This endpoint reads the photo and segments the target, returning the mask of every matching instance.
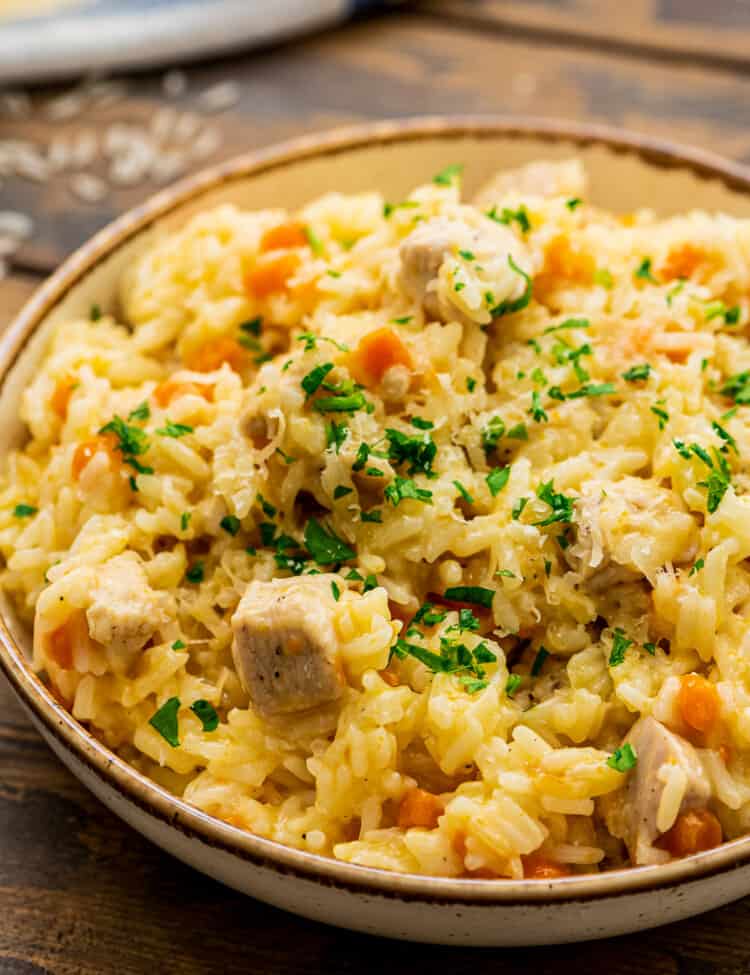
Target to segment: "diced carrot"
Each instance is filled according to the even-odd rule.
[[[303,226],[295,221],[290,221],[267,230],[262,236],[259,248],[261,252],[279,249],[289,249],[308,245],[308,239]]]
[[[677,703],[680,714],[684,722],[691,728],[702,733],[710,731],[717,721],[720,703],[718,693],[714,684],[698,674],[686,674],[681,679],[681,685],[677,697]]]
[[[227,337],[219,337],[210,340],[186,356],[186,364],[189,368],[199,372],[211,372],[221,367],[225,362],[235,371],[239,371],[246,361],[246,353],[235,339]]]
[[[402,365],[410,369],[412,368],[412,359],[408,349],[401,339],[392,329],[385,327],[376,330],[364,336],[349,359],[349,368],[356,380],[366,385],[377,385],[382,379],[385,372],[394,365]]]
[[[392,687],[400,686],[400,681],[397,675],[387,669],[379,670],[378,674],[385,683]]]
[[[430,829],[436,828],[438,819],[443,814],[443,805],[438,796],[419,788],[415,788],[406,793],[399,806],[397,825],[402,829],[407,829],[413,827],[422,827]]]
[[[74,641],[74,627],[72,618],[70,618],[49,634],[46,645],[49,657],[61,668],[67,670],[72,669],[73,663]]]
[[[153,396],[160,407],[164,408],[168,406],[172,400],[184,395],[200,395],[209,401],[213,400],[213,386],[206,384],[200,384],[193,382],[179,382],[171,380],[165,380],[154,389]]]
[[[699,266],[706,261],[707,256],[704,250],[687,242],[670,251],[661,269],[660,273],[662,280],[669,281],[680,278],[691,278]]]
[[[300,258],[296,253],[286,252],[260,260],[247,270],[244,283],[246,292],[253,297],[263,298],[273,294],[282,292],[286,289],[288,280],[294,275],[300,264]]]
[[[117,449],[118,440],[114,434],[98,434],[92,439],[79,443],[73,455],[71,467],[71,472],[74,479],[78,480],[83,470],[95,455],[101,451],[108,455],[110,467],[117,470],[122,464],[122,455]]]
[[[59,416],[61,420],[65,420],[70,399],[73,392],[78,383],[77,379],[69,376],[65,376],[58,381],[50,399],[50,404],[54,412]]]
[[[659,841],[659,846],[665,848],[674,857],[683,857],[718,846],[722,842],[723,836],[721,824],[715,815],[707,809],[694,809],[680,814],[671,829],[662,836]]]
[[[583,284],[591,284],[597,267],[593,255],[573,248],[568,237],[561,234],[553,238],[546,247],[543,274],[555,278],[560,277],[573,282]]]
[[[536,851],[531,854],[521,857],[524,870],[524,877],[530,879],[553,879],[570,875],[570,871],[567,866],[559,863],[546,856],[540,852]]]

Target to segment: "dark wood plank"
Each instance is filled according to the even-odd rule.
[[[743,67],[750,67],[750,6],[743,0],[716,0],[712,3],[695,0],[598,0],[513,0],[433,0],[423,5],[423,9],[477,24],[492,25],[508,31],[542,35],[560,42],[567,40],[605,44],[618,51],[630,47],[637,52],[663,53],[675,57],[700,60],[710,64]]]
[[[665,65],[646,58],[613,58],[606,53],[514,39],[484,31],[461,32],[437,18],[403,14],[395,17],[361,23],[287,47],[190,69],[191,91],[179,103],[187,109],[194,105],[195,92],[229,77],[239,84],[241,97],[238,106],[214,120],[225,138],[214,160],[297,134],[362,119],[420,114],[497,113],[512,115],[541,115],[609,123],[698,144],[750,162],[750,128],[747,124],[750,99],[750,76],[728,75],[701,67]],[[64,181],[56,177],[47,186],[10,178],[0,190],[0,208],[17,207],[35,215],[38,231],[18,256],[23,265],[47,271],[102,224],[154,191],[153,183],[118,190],[100,204],[84,204],[69,195]],[[25,138],[47,144],[55,132],[95,127],[100,133],[113,120],[147,121],[163,101],[159,75],[145,75],[128,81],[130,96],[123,104],[98,111],[79,122],[54,125],[46,121],[3,121],[2,137]]]

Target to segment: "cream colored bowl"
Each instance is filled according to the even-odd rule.
[[[308,917],[366,932],[425,941],[474,945],[525,945],[591,939],[655,926],[713,908],[750,892],[750,836],[669,865],[552,880],[459,880],[398,874],[346,864],[284,847],[216,820],[168,794],[106,749],[59,705],[29,667],[30,634],[19,625],[6,603],[0,603],[0,664],[34,722],[57,755],[92,792],[126,822],[166,850],[205,873],[251,895]],[[591,201],[624,212],[645,204],[664,214],[697,207],[750,217],[750,172],[709,155],[603,129],[545,122],[460,118],[377,124],[300,140],[231,160],[167,189],[110,225],[74,254],[36,294],[0,340],[0,451],[20,442],[25,434],[17,415],[21,392],[38,365],[51,327],[63,318],[86,314],[94,301],[106,310],[116,310],[116,284],[121,271],[158,231],[179,227],[196,211],[229,201],[247,208],[300,205],[329,189],[353,192],[376,188],[394,200],[450,163],[463,162],[469,195],[496,170],[535,160],[579,155],[589,170]]]

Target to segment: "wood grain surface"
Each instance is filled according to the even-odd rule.
[[[188,69],[189,91],[174,104],[191,110],[197,92],[228,78],[241,86],[236,107],[211,119],[224,136],[214,160],[282,138],[360,119],[469,112],[562,117],[607,123],[696,144],[750,163],[750,4],[741,0],[557,0],[455,0],[419,4],[410,12],[366,20],[300,42]],[[449,975],[534,972],[541,975],[576,971],[577,975],[739,975],[750,972],[750,899],[683,923],[639,935],[584,945],[509,951],[447,949],[388,942],[344,932],[298,919],[227,890],[166,856],[108,813],[54,758],[0,680],[0,973],[72,975],[191,973],[376,973],[386,969],[394,975],[426,971]],[[44,274],[100,226],[156,188],[149,183],[113,192],[99,204],[84,204],[71,195],[67,182],[57,177],[45,185],[11,178],[0,187],[0,209],[20,209],[34,216],[36,233],[17,255],[11,275],[0,283],[0,326],[5,326]],[[35,91],[36,112],[30,121],[0,117],[0,139],[21,138],[46,146],[56,134],[101,128],[110,121],[147,122],[165,101],[159,74],[127,78],[127,100],[70,123],[40,121],[54,89]]]

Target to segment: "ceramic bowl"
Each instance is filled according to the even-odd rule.
[[[199,870],[243,892],[298,914],[364,932],[431,942],[473,945],[527,945],[589,939],[647,928],[713,908],[750,892],[750,836],[668,865],[551,880],[460,880],[396,874],[339,862],[281,846],[214,819],[173,796],[131,768],[86,731],[57,703],[29,665],[30,637],[4,601],[0,605],[0,665],[40,732],[63,762],[111,810],[153,842]],[[346,193],[378,188],[394,200],[451,162],[465,163],[464,185],[469,195],[495,171],[535,160],[579,156],[588,168],[591,201],[622,212],[647,204],[664,215],[696,207],[750,217],[750,172],[708,154],[601,128],[534,120],[444,118],[381,123],[301,139],[225,162],[162,191],[103,230],[68,259],[39,290],[0,339],[0,453],[23,441],[24,431],[18,417],[19,398],[43,354],[51,326],[63,318],[87,314],[92,303],[116,311],[116,282],[122,270],[157,234],[180,226],[195,212],[227,201],[246,207],[297,206],[332,188]]]

